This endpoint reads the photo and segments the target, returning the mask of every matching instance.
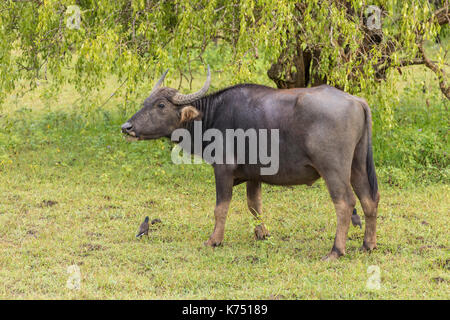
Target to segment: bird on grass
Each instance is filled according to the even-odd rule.
[[[354,227],[359,226],[361,230],[362,229],[362,225],[361,220],[358,214],[357,215],[357,211],[355,207],[353,210],[353,212],[351,218],[352,223]]]
[[[142,237],[143,235],[147,235],[148,237],[149,225],[149,217],[147,216],[142,224],[140,225],[138,233],[136,236],[136,238]]]

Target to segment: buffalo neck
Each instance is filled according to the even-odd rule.
[[[218,111],[223,103],[223,98],[221,95],[213,94],[201,98],[194,101],[189,105],[191,105],[201,112],[201,119],[198,120],[201,121],[201,136],[207,130],[215,127],[215,121],[218,115]],[[207,143],[202,141],[202,137],[198,137],[198,122],[195,126],[194,121],[190,121],[183,126],[183,128],[189,131],[191,140],[191,148],[190,152],[201,156],[200,151],[202,153],[207,144]],[[201,150],[194,150],[194,145],[200,146]],[[200,145],[194,141],[194,139],[200,139]],[[195,132],[197,129],[197,133]]]
[[[217,108],[219,108],[222,101],[220,97],[210,95],[210,96],[203,97],[191,103],[191,105],[195,107],[198,111],[200,111],[202,115],[201,119],[202,129],[202,133],[209,129],[214,127],[214,121]],[[187,129],[190,133],[193,138],[194,130],[194,121],[192,121],[187,123],[183,128]]]

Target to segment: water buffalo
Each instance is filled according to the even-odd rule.
[[[327,85],[309,88],[287,89],[277,89],[255,84],[243,84],[230,87],[206,96],[211,80],[209,68],[206,83],[198,92],[185,95],[172,88],[160,87],[168,71],[166,71],[156,84],[140,110],[122,125],[122,132],[139,140],[153,139],[168,137],[178,128],[185,128],[192,133],[195,120],[200,120],[203,130],[214,128],[224,133],[226,129],[279,129],[279,168],[275,175],[260,175],[261,164],[213,163],[216,187],[215,225],[213,233],[205,243],[208,247],[222,244],[227,213],[232,196],[233,186],[245,182],[247,186],[247,201],[249,210],[257,219],[261,211],[261,184],[286,185],[311,184],[322,176],[325,181],[335,207],[337,218],[337,227],[333,248],[323,259],[330,260],[345,254],[345,247],[349,225],[356,202],[353,190],[360,200],[365,216],[365,232],[362,250],[373,250],[376,246],[376,221],[379,195],[372,151],[372,129],[370,108],[364,99],[349,94]],[[260,223],[255,230],[256,237],[262,239],[269,235],[264,225]]]

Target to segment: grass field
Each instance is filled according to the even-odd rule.
[[[254,222],[246,206],[244,185],[236,186],[228,217],[224,245],[216,249],[204,248],[203,243],[213,230],[215,194],[212,168],[207,165],[177,166],[170,163],[170,144],[165,141],[127,143],[120,134],[120,125],[134,110],[129,110],[127,115],[114,111],[114,105],[121,101],[113,99],[106,109],[94,113],[90,122],[86,122],[77,111],[76,95],[72,88],[66,88],[53,104],[44,103],[40,98],[43,89],[39,88],[22,98],[9,97],[0,114],[0,292],[0,299],[32,298],[69,299],[119,298],[124,299],[338,299],[450,299],[449,189],[447,169],[429,168],[430,172],[439,172],[441,178],[421,181],[415,178],[404,168],[395,169],[378,159],[378,169],[381,194],[378,224],[378,249],[371,254],[359,252],[364,231],[351,226],[346,255],[337,261],[328,263],[320,260],[330,249],[334,238],[336,219],[333,206],[322,180],[311,187],[302,186],[290,187],[263,186],[263,219],[273,235],[268,241],[254,241],[253,236]],[[138,226],[147,214],[151,219],[158,218],[163,222],[153,225],[149,238],[137,240],[134,236]],[[81,275],[80,290],[67,288],[68,266],[78,265]],[[367,288],[369,266],[380,267],[380,289]],[[433,123],[417,124],[417,119],[407,128],[434,132]],[[112,84],[105,87],[105,97],[115,89]],[[375,150],[376,159],[384,153]],[[437,100],[435,95],[429,97],[434,104]],[[410,116],[401,120],[408,124]],[[363,218],[359,203],[357,209]]]

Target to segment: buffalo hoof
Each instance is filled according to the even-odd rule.
[[[327,255],[322,258],[322,261],[332,261],[336,260],[341,256],[338,252],[334,251],[331,251],[331,252],[327,254]]]
[[[256,226],[254,231],[255,235],[255,239],[258,240],[266,240],[270,235],[269,231],[266,228],[263,224],[259,224],[261,225]]]
[[[215,240],[211,238],[203,243],[207,247],[214,247],[212,248],[220,246],[222,243],[222,241]]]
[[[360,251],[367,252],[369,252],[376,249],[377,248],[376,244],[368,244],[365,242],[362,243],[364,244],[360,247]]]

